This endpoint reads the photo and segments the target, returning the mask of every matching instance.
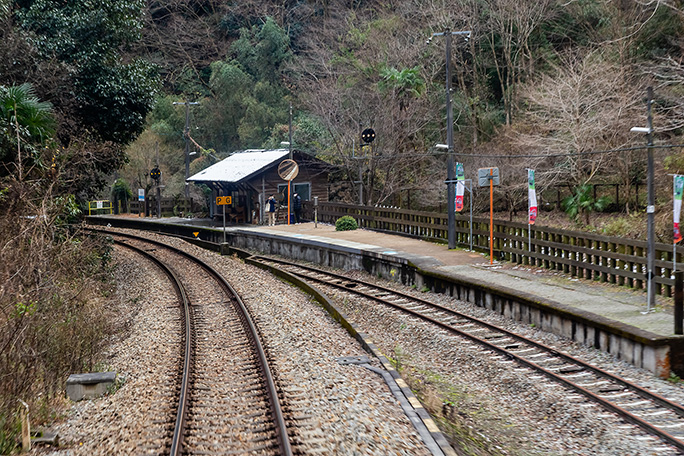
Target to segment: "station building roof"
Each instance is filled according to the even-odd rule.
[[[232,155],[188,178],[187,182],[210,182],[239,183],[266,169],[288,157],[289,153],[289,149],[249,149],[242,151],[233,153]]]

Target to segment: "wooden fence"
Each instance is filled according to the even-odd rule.
[[[171,216],[183,214],[188,214],[194,206],[194,202],[192,198],[184,198],[162,197],[161,200],[161,212],[163,216]],[[143,202],[137,201],[133,201],[129,202],[129,212],[135,214],[144,213],[147,215],[156,215],[157,207],[156,196],[148,196],[147,200]]]
[[[555,270],[577,277],[642,289],[646,288],[647,242],[537,226],[531,226],[531,244],[528,240],[528,224],[494,220],[494,251],[498,258],[522,264]],[[333,224],[341,216],[350,215],[364,228],[395,233],[433,241],[447,241],[447,214],[414,211],[392,208],[383,208],[351,205],[338,203],[321,203],[318,208],[318,221]],[[674,296],[673,264],[673,248],[671,244],[655,243],[654,281],[656,293],[668,297]],[[489,218],[474,217],[472,225],[473,248],[489,252]],[[466,247],[470,245],[469,232],[469,217],[457,215],[455,226],[457,243]],[[681,264],[683,249],[677,248],[677,268],[684,268]],[[311,205],[305,205],[306,218],[312,219]]]

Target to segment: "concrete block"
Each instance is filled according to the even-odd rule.
[[[658,353],[655,347],[648,346],[644,347],[642,361],[642,367],[645,369],[655,373],[657,371],[658,361],[657,357]]]
[[[561,329],[561,335],[569,339],[572,339],[573,335],[573,321],[572,321],[568,319],[560,319]]]
[[[615,356],[619,359],[621,359],[621,346],[620,342],[621,338],[620,335],[610,334],[609,339],[609,345],[607,350],[611,354]]]
[[[597,329],[593,327],[589,326],[585,326],[585,344],[591,347],[598,348],[596,345],[596,333]]]
[[[671,372],[670,353],[670,348],[667,344],[666,346],[655,347],[654,351],[655,357],[655,365],[652,371],[659,377],[664,379],[668,378]]]
[[[113,386],[116,379],[116,372],[101,372],[97,373],[74,374],[70,375],[66,383],[66,391],[69,398],[73,401],[79,401],[83,399],[95,398],[104,395],[109,387]]]
[[[620,353],[619,358],[630,364],[634,364],[634,351],[635,353],[634,343],[630,340],[626,338],[622,337],[620,340]]]
[[[32,444],[37,445],[47,445],[57,447],[59,447],[59,434],[55,433],[47,432],[36,432],[31,436],[31,440]]]
[[[644,345],[640,344],[635,344],[634,347],[634,352],[633,363],[634,365],[639,367],[643,367],[643,359]]]

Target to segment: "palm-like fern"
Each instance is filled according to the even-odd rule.
[[[40,101],[35,94],[32,86],[28,82],[20,85],[7,87],[0,85],[0,162],[6,166],[16,160],[16,165],[20,170],[22,159],[22,149],[24,149],[23,157],[24,161],[30,156],[37,157],[39,150],[37,146],[44,143],[54,132],[54,120],[52,116],[52,107],[50,103]]]
[[[605,197],[594,198],[591,185],[587,184],[583,184],[575,189],[575,194],[566,198],[562,201],[562,206],[565,211],[572,220],[576,220],[583,213],[585,217],[585,224],[589,225],[590,219],[591,212],[600,212],[606,209],[611,201],[609,197]]]

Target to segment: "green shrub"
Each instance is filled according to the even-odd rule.
[[[358,225],[356,221],[353,217],[349,216],[343,216],[336,221],[336,231],[343,231],[354,230],[358,229]]]
[[[618,217],[608,221],[603,225],[602,229],[602,233],[609,236],[618,236],[625,237],[629,236],[638,222],[637,220],[633,220],[629,217]]]
[[[19,444],[21,437],[21,425],[16,413],[15,413],[10,416],[4,412],[0,414],[0,454],[2,455],[11,454],[19,449]]]

